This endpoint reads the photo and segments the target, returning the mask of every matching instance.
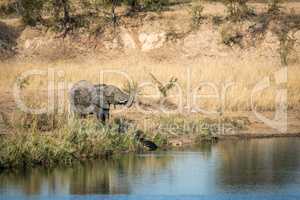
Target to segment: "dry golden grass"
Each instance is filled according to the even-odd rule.
[[[46,62],[42,58],[24,61],[24,60],[0,63],[0,91],[11,91],[14,83],[19,75],[23,72],[33,69],[41,69],[46,70],[52,68],[61,72],[63,76],[59,79],[65,80],[66,87],[75,82],[84,79],[95,83],[99,82],[100,71],[104,69],[122,71],[128,74],[132,80],[140,85],[151,81],[149,73],[154,74],[161,82],[165,82],[169,80],[171,76],[178,78],[178,83],[181,90],[176,87],[172,89],[171,95],[176,95],[181,94],[182,98],[182,108],[186,106],[202,108],[206,110],[217,110],[220,106],[220,100],[216,98],[202,98],[197,100],[193,106],[191,100],[193,94],[204,95],[215,94],[214,88],[208,86],[199,88],[200,84],[204,82],[217,87],[219,91],[228,83],[234,84],[228,88],[226,94],[225,110],[232,111],[247,110],[251,110],[251,94],[256,84],[264,78],[269,77],[273,80],[273,74],[281,68],[278,61],[279,59],[275,50],[274,59],[257,57],[245,56],[241,58],[237,55],[222,57],[208,57],[202,56],[191,59],[186,57],[184,60],[178,51],[167,49],[160,49],[153,53],[147,54],[133,51],[120,54],[115,51],[111,56],[109,53],[103,54],[90,54],[73,60],[49,62],[49,58]],[[299,80],[300,70],[299,63],[295,63],[288,66],[288,105],[290,109],[299,109],[300,99],[300,78]],[[273,110],[275,105],[276,88],[271,80],[273,86],[265,90],[259,95],[255,95],[255,105],[262,110]],[[161,14],[172,23],[176,22],[178,26],[186,27],[190,19],[186,10],[180,8],[175,11],[171,10]],[[40,77],[36,76],[28,80],[29,84],[23,92],[30,91],[36,94],[41,90],[47,90],[47,77]],[[219,3],[214,4],[206,2],[204,5],[204,15],[224,15],[224,11],[225,7]],[[127,80],[119,75],[108,74],[103,81],[121,87],[125,84]],[[142,88],[141,94],[146,95],[151,95],[158,99],[159,95],[155,87],[149,85]],[[297,13],[300,9],[300,3],[289,3],[284,5],[287,12],[293,7]],[[259,12],[266,11],[266,4],[254,3],[249,3]],[[37,105],[39,95],[30,95],[29,97],[36,98],[33,102]],[[179,100],[174,97],[170,97],[174,103],[178,104]],[[190,71],[191,76],[189,82],[188,71]],[[65,86],[65,97],[68,90]],[[180,15],[180,20],[176,17]],[[202,25],[208,27],[211,25]],[[164,24],[168,22],[160,22]]]
[[[82,80],[88,80],[94,83],[99,83],[101,70],[114,70],[117,72],[124,72],[135,82],[141,86],[141,95],[158,99],[160,95],[154,85],[142,85],[152,82],[149,73],[153,73],[161,82],[167,82],[171,76],[177,77],[179,86],[172,89],[170,93],[170,98],[174,103],[179,104],[179,100],[178,95],[181,94],[183,106],[192,105],[192,99],[193,95],[216,95],[214,87],[220,91],[227,88],[225,85],[229,83],[234,85],[228,87],[226,94],[225,110],[232,111],[251,110],[251,93],[256,85],[265,77],[269,77],[273,85],[254,97],[256,106],[262,110],[273,110],[276,94],[276,85],[272,81],[274,78],[274,72],[281,70],[280,66],[268,61],[255,63],[253,60],[232,60],[232,58],[222,58],[215,60],[210,59],[186,63],[183,61],[154,63],[147,59],[135,60],[131,60],[135,56],[110,61],[102,61],[89,59],[80,63],[68,62],[48,63],[24,63],[2,64],[0,78],[1,91],[6,91],[11,90],[19,75],[23,72],[33,69],[54,69],[58,72],[65,75],[55,81],[65,80],[65,93],[67,93],[68,87],[77,81]],[[298,64],[288,66],[288,104],[289,108],[298,109],[300,100],[300,78],[300,69]],[[35,92],[36,95],[30,95],[29,97],[34,99],[35,103],[39,102],[39,96],[48,89],[47,76],[33,76],[28,81],[29,84],[25,86],[24,93],[27,91]],[[209,98],[204,97],[198,99],[192,107],[202,108],[206,110],[216,110],[220,105],[220,100],[215,97]],[[121,87],[125,84],[127,80],[123,75],[109,73],[105,75],[103,82],[116,85]],[[189,104],[187,99],[191,99]],[[189,78],[189,72],[191,77]]]

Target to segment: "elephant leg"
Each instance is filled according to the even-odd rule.
[[[82,119],[86,118],[86,115],[78,112],[73,112],[73,114],[74,118],[78,119]]]
[[[97,113],[97,117],[100,121],[101,120],[102,123],[106,123],[104,122],[109,119],[109,109],[105,109],[101,108]]]
[[[87,118],[87,114],[85,114],[81,113],[80,116],[80,118],[86,119]]]
[[[109,120],[109,109],[102,109],[101,112],[101,119],[104,124],[106,120]]]

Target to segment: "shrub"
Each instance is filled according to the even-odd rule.
[[[222,24],[223,20],[224,19],[220,16],[213,16],[212,18],[212,22],[213,24],[218,26]]]
[[[296,40],[293,35],[289,36],[288,32],[281,32],[283,33],[279,33],[278,36],[279,37],[280,45],[278,49],[279,55],[280,55],[281,63],[283,66],[287,66],[288,64],[288,59],[292,52],[296,50],[295,49],[294,47],[296,43]]]
[[[279,4],[283,1],[281,0],[268,0],[268,13],[272,13],[275,14],[280,12],[280,6]]]
[[[141,3],[142,7],[147,10],[152,11],[161,11],[167,6],[170,4],[169,1],[170,0],[142,0]]]
[[[171,77],[169,81],[167,82],[169,83],[164,84],[159,81],[152,73],[150,73],[150,77],[151,77],[155,85],[157,85],[157,87],[162,97],[167,97],[169,91],[174,87],[175,87],[175,85],[178,79],[174,77]]]
[[[110,17],[106,16],[103,16],[96,18],[96,20],[90,23],[89,28],[89,34],[97,37],[98,36],[99,36],[104,33],[106,27],[108,27],[108,25],[112,22]]]
[[[15,1],[9,1],[5,2],[5,1],[2,3],[0,3],[0,14],[1,12],[0,17],[1,15],[5,15],[16,14],[17,12],[17,2]]]
[[[45,1],[41,0],[21,0],[19,1],[18,2],[18,11],[22,17],[23,22],[28,25],[34,26],[43,19],[41,15],[42,11]]]
[[[229,16],[228,16],[230,20],[235,21],[240,21],[244,19],[250,17],[248,16],[254,15],[254,11],[248,7],[246,3],[247,3],[248,0],[223,0],[223,2],[227,8],[228,12],[229,12]]]
[[[229,25],[230,26],[226,26],[221,29],[221,38],[223,43],[228,46],[232,47],[232,46],[237,44],[238,45],[241,47],[242,46],[241,44],[243,37],[242,33],[236,28]]]
[[[140,9],[140,1],[138,0],[125,0],[122,2],[126,5],[130,7],[129,8],[128,12],[131,13],[129,12],[134,12]]]
[[[111,129],[91,120],[79,121],[81,120],[71,120],[56,132],[46,135],[35,132],[31,132],[12,134],[3,137],[0,142],[0,169],[15,168],[19,167],[23,168],[37,165],[52,166],[56,164],[68,165],[80,160],[97,158],[105,156],[113,152],[134,151],[136,146],[136,143],[130,132],[127,134],[120,134],[117,130],[117,128],[113,123]]]
[[[192,29],[197,29],[201,23],[203,18],[202,14],[204,7],[201,5],[196,5],[191,8],[192,23],[191,25]]]

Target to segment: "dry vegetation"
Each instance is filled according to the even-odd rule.
[[[151,82],[150,72],[154,74],[163,82],[170,80],[170,75],[177,77],[180,88],[175,87],[170,90],[170,96],[176,95],[172,98],[177,105],[179,99],[178,92],[182,92],[183,104],[187,104],[186,100],[187,92],[187,82],[189,70],[191,74],[191,91],[190,95],[195,94],[204,95],[215,94],[214,89],[208,86],[203,86],[200,90],[196,90],[202,82],[206,82],[213,84],[220,89],[227,83],[234,84],[228,88],[226,99],[226,111],[246,111],[251,109],[250,101],[251,93],[255,85],[261,80],[266,77],[273,77],[274,72],[281,70],[280,65],[267,61],[260,63],[254,63],[250,60],[246,61],[242,60],[234,61],[230,58],[225,58],[216,60],[208,59],[204,59],[196,63],[190,63],[187,69],[184,63],[153,63],[142,62],[132,63],[124,58],[113,62],[106,62],[104,63],[95,61],[91,63],[60,63],[52,64],[38,63],[6,64],[2,66],[0,77],[2,91],[8,91],[16,81],[17,74],[32,69],[47,69],[52,67],[65,73],[65,82],[66,86],[83,79],[89,80],[95,83],[99,82],[99,74],[102,69],[118,70],[125,71],[136,83],[141,85],[145,82]],[[300,74],[299,66],[296,64],[289,66],[288,70],[289,74],[287,88],[288,86],[288,105],[290,109],[298,109],[300,98],[298,94],[300,89],[300,82],[299,78]],[[42,77],[32,77],[29,82],[24,92],[35,90],[38,95],[32,96],[32,102],[39,102],[41,91],[47,89],[48,82],[46,76]],[[256,96],[255,101],[257,105],[264,110],[273,110],[276,87],[275,85],[266,90],[263,95]],[[209,110],[215,110],[220,104],[219,100],[215,98],[207,99],[204,98],[195,103],[200,107]],[[119,75],[111,74],[105,78],[105,82],[118,85],[121,88],[127,80]],[[151,95],[155,98],[161,97],[155,86],[140,87],[141,96]],[[65,92],[65,98],[67,98],[67,86]]]
[[[3,151],[8,151],[11,157],[0,157],[0,166],[12,167],[21,163],[14,162],[27,153],[33,157],[23,158],[18,162],[42,164],[61,161],[67,163],[74,158],[79,159],[85,155],[98,156],[102,153],[115,148],[120,151],[137,150],[131,135],[114,137],[119,133],[113,129],[107,136],[99,139],[100,125],[91,119],[84,121],[80,129],[75,131],[79,122],[69,124],[66,115],[68,107],[67,99],[69,86],[73,83],[84,79],[98,84],[100,71],[104,69],[122,71],[129,75],[133,81],[133,86],[142,102],[138,103],[132,108],[123,113],[113,113],[114,118],[119,117],[132,119],[137,127],[145,130],[150,137],[162,145],[173,137],[164,138],[158,126],[174,125],[180,127],[168,136],[179,135],[184,132],[184,124],[201,124],[210,120],[203,118],[203,113],[192,115],[196,108],[214,112],[213,117],[217,120],[229,121],[235,128],[240,129],[247,125],[247,120],[232,120],[226,117],[227,113],[251,111],[251,95],[255,85],[267,77],[272,85],[254,98],[254,106],[260,111],[274,111],[277,87],[287,86],[289,111],[298,111],[300,107],[300,71],[299,58],[300,3],[295,2],[280,4],[253,3],[244,1],[226,0],[224,5],[223,1],[184,2],[162,1],[154,4],[149,1],[142,1],[148,9],[136,5],[118,6],[115,11],[117,15],[116,24],[110,24],[113,19],[96,16],[89,26],[75,27],[70,31],[64,21],[59,21],[61,26],[54,30],[50,14],[42,20],[37,12],[34,19],[37,24],[24,20],[35,27],[26,26],[15,15],[12,8],[5,7],[8,17],[2,17],[0,21],[0,59],[0,91],[3,97],[0,101],[0,119],[6,123],[10,131],[19,134],[7,142],[15,142],[19,144],[12,149],[5,142]],[[20,74],[32,69],[56,70],[56,83],[64,83],[65,87],[55,103],[63,102],[63,116],[31,116],[20,112],[12,100],[12,88]],[[48,84],[46,76],[36,76],[18,83],[21,87],[25,102],[35,108],[45,104]],[[136,42],[136,48],[129,48],[132,43],[113,46],[123,37],[127,38],[130,32],[133,41],[139,41],[140,32],[156,32],[161,30],[166,33],[166,40],[164,45],[149,51],[142,51],[142,42]],[[288,81],[286,85],[275,85],[274,73],[288,65]],[[102,81],[129,89],[125,78],[115,74],[110,74]],[[88,145],[82,153],[75,155],[74,151],[84,147],[68,140],[79,132],[83,136],[82,145]],[[206,129],[197,132],[196,136],[212,139],[215,130]],[[211,96],[223,90],[227,90],[223,109],[221,99]],[[45,141],[34,134],[53,132],[55,137],[47,136]],[[174,115],[164,115],[161,111],[161,106],[165,110],[177,110]],[[39,142],[52,143],[46,153]],[[192,95],[204,95],[212,97],[199,98],[193,102]],[[26,144],[28,148],[20,151],[23,140],[29,140]],[[71,18],[78,17],[74,22],[84,16],[71,12]],[[151,110],[150,114],[140,113],[139,106],[147,110]],[[57,149],[61,142],[69,147]],[[148,120],[148,128],[143,127],[144,120]],[[31,133],[27,136],[19,135],[20,132]],[[93,23],[101,18],[100,24]],[[153,85],[142,86],[145,82]],[[65,18],[60,10],[60,17]],[[69,151],[70,145],[74,152]],[[124,35],[124,29],[129,30]],[[162,115],[157,115],[157,110]],[[111,121],[111,126],[116,125]],[[94,143],[89,144],[92,139]],[[165,5],[171,2],[170,6]]]
[[[167,34],[174,39],[167,44],[173,46],[172,42],[185,39],[190,32],[185,30],[192,25],[192,29],[199,29],[200,33],[211,29],[211,23],[215,24],[217,16],[220,24],[215,30],[220,32],[219,46],[225,45],[221,51],[227,51],[226,57],[217,52],[215,56],[202,54],[188,54],[194,49],[180,49],[176,46],[172,49],[167,47],[145,53],[137,50],[105,49],[101,46],[91,49],[90,45],[97,45],[97,40],[86,40],[83,34],[80,39],[75,33],[64,39],[57,38],[52,31],[46,33],[38,28],[26,28],[19,40],[19,55],[1,63],[1,70],[0,79],[2,91],[7,91],[11,89],[18,75],[30,69],[44,69],[53,68],[63,72],[66,85],[70,85],[76,81],[84,79],[94,82],[99,82],[99,71],[103,69],[121,70],[127,73],[138,86],[146,81],[151,82],[152,78],[149,74],[153,74],[162,82],[167,82],[173,75],[177,80],[177,84],[181,87],[183,99],[182,105],[188,104],[186,96],[191,91],[187,91],[187,85],[195,94],[211,94],[215,91],[210,87],[203,87],[199,88],[199,84],[206,81],[212,83],[220,90],[227,83],[234,84],[227,89],[225,111],[251,111],[250,97],[254,86],[265,77],[272,78],[275,72],[281,69],[282,65],[288,65],[289,76],[287,85],[288,89],[288,108],[298,110],[300,98],[298,94],[300,89],[299,76],[299,65],[296,46],[299,50],[299,42],[294,35],[299,29],[299,18],[297,14],[300,8],[298,3],[275,4],[277,1],[272,4],[256,3],[245,4],[246,1],[226,1],[224,5],[219,2],[213,4],[206,1],[202,4],[191,2],[191,9],[182,9],[182,4],[174,4],[169,11],[165,11],[158,16],[150,13],[148,18],[151,20],[142,23],[159,23],[163,26],[168,23],[170,27]],[[275,87],[270,87],[261,95],[255,96],[255,106],[265,111],[274,109]],[[35,77],[29,80],[25,91],[44,90],[47,86],[46,77]],[[202,99],[194,103],[199,107],[209,110],[217,110],[220,106],[220,101],[215,98],[210,99]],[[144,13],[138,14],[132,18],[124,17],[121,26],[146,26],[142,24],[133,25]],[[115,84],[121,87],[127,80],[113,75],[106,78],[105,82]],[[159,98],[156,86],[140,88],[142,95],[153,94]],[[35,50],[23,48],[26,41],[36,41],[43,46]],[[277,41],[273,39],[270,45],[260,45],[264,40],[268,39],[270,31],[278,35],[273,37],[278,37]],[[170,97],[179,92],[177,87],[173,87],[170,91]],[[181,29],[181,33],[170,24],[176,22]],[[251,18],[245,18],[245,22],[237,22],[236,18],[243,18],[247,15]],[[43,44],[43,40],[53,40],[54,36],[55,43]],[[273,48],[273,54],[267,53],[260,57],[269,48]],[[167,97],[178,105],[178,98]],[[191,83],[188,83],[188,70],[191,74]],[[6,38],[10,39],[12,35],[6,33]],[[226,18],[234,16],[233,22]],[[118,13],[123,12],[120,6]],[[179,14],[182,19],[176,20]],[[65,96],[67,96],[67,88],[65,88]],[[199,40],[207,40],[207,38],[200,38]],[[225,9],[231,12],[226,14]],[[294,11],[290,13],[292,6]],[[34,98],[33,102],[39,102]],[[9,19],[7,24],[11,24]],[[255,11],[255,15],[251,11]]]

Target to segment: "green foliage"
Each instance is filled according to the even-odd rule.
[[[46,135],[33,132],[20,133],[6,136],[0,140],[0,169],[20,167],[28,167],[36,165],[41,165],[52,166],[56,164],[68,165],[80,160],[97,158],[105,156],[113,152],[134,151],[136,147],[136,143],[130,132],[127,134],[119,134],[113,124],[111,129],[91,120],[83,121],[77,120],[73,120],[57,131]]]
[[[137,0],[123,0],[123,3],[126,5],[131,6],[135,6],[139,4],[139,1]]]
[[[131,8],[130,9],[130,10],[128,11],[133,12],[140,9],[141,5],[140,6],[140,1],[138,0],[123,0],[123,3]]]
[[[160,147],[163,146],[164,146],[168,143],[168,139],[166,134],[158,133],[153,137],[153,142]]]
[[[295,50],[294,46],[295,46],[297,40],[296,40],[292,34],[291,36],[288,34],[289,33],[284,31],[278,34],[280,45],[278,51],[280,56],[281,62],[281,63],[283,66],[287,66],[288,64],[288,59],[292,52],[296,51]]]
[[[141,6],[145,9],[151,11],[161,11],[167,6],[170,4],[169,0],[141,0]]]
[[[29,78],[28,77],[24,79],[17,79],[17,84],[20,89],[24,89],[28,86],[30,85]]]
[[[43,8],[45,1],[43,0],[22,0],[18,1],[18,10],[23,19],[24,23],[29,25],[34,26],[39,22],[42,20],[42,16],[41,16]]]
[[[92,0],[85,0],[81,1],[73,0],[18,0],[11,3],[0,4],[0,9],[1,13],[8,14],[14,12],[14,11],[21,16],[25,24],[35,26],[40,23],[49,27],[58,32],[63,32],[63,36],[75,30],[87,29],[92,31],[90,32],[97,35],[102,33],[104,28],[110,23],[114,26],[118,25],[119,19],[120,18],[117,14],[116,7],[125,4],[131,7],[131,11],[145,10],[148,11],[160,11],[169,5],[169,0]]]
[[[76,30],[82,28],[88,28],[89,26],[89,19],[87,15],[84,11],[87,7],[90,4],[86,5],[88,1],[83,1],[80,3],[74,4],[76,3],[70,0],[55,0],[53,1],[48,1],[46,10],[50,15],[51,16],[49,25],[53,30],[60,32],[64,32],[64,36],[68,33],[74,30]],[[81,12],[77,12],[77,9],[83,11]]]
[[[17,2],[15,1],[10,1],[6,2],[0,3],[0,16],[3,15],[7,15],[16,14],[17,12]]]
[[[213,24],[218,26],[222,24],[223,20],[224,19],[220,16],[213,16],[212,18],[212,22]]]
[[[223,0],[223,2],[227,8],[229,14],[228,16],[230,20],[235,21],[240,21],[247,18],[252,15],[254,15],[254,11],[248,7],[246,3],[247,3],[248,0]]]
[[[196,5],[191,8],[192,23],[191,25],[192,29],[197,29],[201,23],[204,17],[203,18],[202,13],[204,9],[205,8],[201,5]]]
[[[268,0],[268,13],[271,13],[276,14],[280,12],[280,6],[279,4],[284,1],[280,0]]]
[[[67,146],[68,144],[58,140],[53,137],[33,134],[18,134],[3,139],[0,143],[0,168],[25,167],[35,165],[51,165],[55,163],[59,163],[63,162],[67,164],[68,163],[72,162],[74,158],[72,154],[74,150]]]
[[[166,133],[166,132],[169,134],[163,134],[165,137],[165,135],[174,137],[179,136],[189,135],[193,137],[200,137],[208,139],[218,132],[219,121],[215,120],[210,120],[202,118],[198,118],[188,119],[186,117],[179,115],[174,115],[172,116],[164,117],[160,117],[158,121],[161,127],[161,130]]]
[[[120,123],[127,123],[115,120],[108,125],[104,125],[100,123],[95,119],[70,119],[67,121],[61,121],[59,126],[47,133],[41,131],[34,126],[28,129],[14,127],[15,133],[3,136],[0,141],[0,170],[11,168],[22,168],[40,165],[51,167],[57,165],[70,165],[76,162],[89,159],[102,158],[109,156],[115,153],[126,152],[132,152],[140,150],[140,143],[135,139],[136,128],[135,126],[127,128],[125,133],[120,133]],[[146,133],[145,138],[154,141],[160,147],[167,145],[169,138],[180,137],[190,134],[199,141],[213,141],[218,130],[218,125],[219,121],[209,120],[202,118],[196,118],[188,119],[184,116],[178,115],[171,116],[161,116],[153,121],[153,126],[160,128]],[[227,122],[234,126],[235,120],[231,120]],[[38,122],[31,121],[36,125]],[[35,120],[39,121],[37,116]],[[55,118],[60,119],[57,115]]]

